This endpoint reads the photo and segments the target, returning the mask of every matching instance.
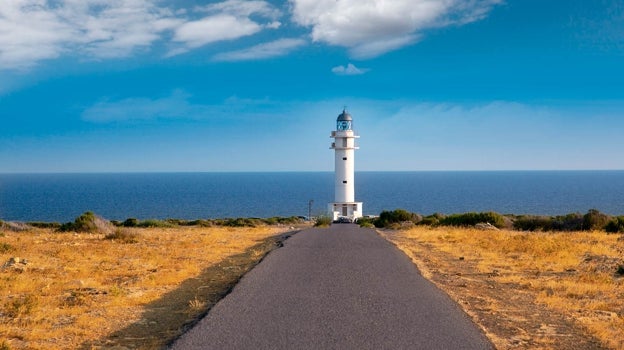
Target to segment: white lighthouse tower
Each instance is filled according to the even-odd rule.
[[[352,116],[344,110],[338,117],[336,131],[332,131],[331,136],[334,140],[330,148],[335,150],[335,197],[334,202],[329,204],[329,213],[334,221],[342,217],[354,220],[362,216],[362,202],[355,202],[354,179],[354,158],[355,150],[360,148],[355,145],[355,139],[359,138],[352,129]]]

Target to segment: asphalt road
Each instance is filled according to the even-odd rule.
[[[266,259],[243,278],[230,294],[216,305],[203,320],[179,339],[172,348],[176,350],[205,349],[364,349],[492,349],[491,344],[456,304],[424,278],[405,255],[370,229],[363,229],[351,224],[334,224],[328,229],[311,229],[300,232],[286,241],[284,247],[271,252]]]

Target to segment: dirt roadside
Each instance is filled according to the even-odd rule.
[[[409,240],[393,231],[379,231],[380,235],[396,245],[410,257],[424,276],[430,280],[457,302],[465,311],[483,330],[488,337],[498,349],[607,349],[598,339],[592,336],[569,315],[553,311],[545,305],[537,302],[535,293],[520,284],[498,282],[496,278],[500,273],[495,270],[488,273],[479,272],[476,261],[457,256],[441,251],[431,244]],[[527,270],[527,280],[531,277]]]

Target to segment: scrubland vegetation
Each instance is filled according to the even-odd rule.
[[[473,227],[478,224],[489,224],[497,228],[524,231],[541,231],[546,232],[565,231],[569,232],[578,231],[604,231],[610,233],[624,233],[624,216],[613,216],[602,213],[595,209],[589,210],[586,214],[574,213],[558,216],[515,215],[509,214],[505,215],[494,212],[475,212],[447,215],[436,213],[426,216],[400,209],[389,211],[383,211],[377,218],[359,218],[358,223],[363,226],[374,226],[378,228],[391,228],[395,229],[408,228],[415,225],[430,226],[436,227],[440,226]]]
[[[73,222],[62,224],[35,223],[29,227],[0,222],[0,349],[148,348],[160,348],[179,335],[202,315],[235,284],[238,279],[277,244],[277,235],[290,229],[290,225],[300,221],[296,218],[197,220],[127,220],[121,223],[112,223],[86,212]]]
[[[472,225],[475,217],[491,219],[493,225],[505,227],[511,224],[491,213],[481,216],[472,214],[439,218],[436,227],[422,225],[396,231],[383,231],[384,235],[412,258],[423,272],[459,303],[482,326],[498,348],[546,348],[550,349],[599,348],[590,342],[581,344],[577,338],[582,332],[598,340],[602,346],[613,349],[624,349],[624,235],[604,233],[605,226],[620,222],[620,217],[612,218],[591,210],[587,215],[573,215],[561,217],[511,217],[523,223],[512,220],[512,228],[544,232],[519,232],[511,229],[489,230],[455,227]],[[579,230],[574,232],[558,232],[565,228]],[[565,320],[572,320],[572,326],[564,326]],[[401,219],[406,218],[405,213],[400,212]],[[525,226],[528,221],[536,225]]]
[[[88,212],[68,223],[0,223],[0,349],[137,348],[161,348],[193,324],[236,283],[238,279],[276,245],[276,236],[303,222],[300,218],[243,218],[196,220],[142,220],[108,221]],[[446,291],[480,324],[498,348],[578,348],[584,333],[593,336],[604,346],[614,349],[624,349],[624,236],[624,217],[607,215],[596,210],[559,216],[502,215],[494,212],[425,216],[398,209],[383,212],[376,218],[361,218],[359,225],[394,229],[379,231],[413,259],[424,274]],[[315,222],[317,226],[331,225],[331,219],[321,217]],[[561,325],[569,319],[577,326]]]
[[[328,216],[321,216],[317,218],[314,225],[316,227],[327,227],[331,225],[332,223],[332,218]]]

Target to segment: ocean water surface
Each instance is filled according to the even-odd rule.
[[[133,173],[111,174],[0,174],[0,220],[69,222],[85,211],[92,211],[109,219],[122,220],[132,217],[141,219],[156,218],[177,218],[184,219],[307,215],[309,201],[313,200],[312,215],[324,214],[328,203],[333,200],[333,172],[279,172],[275,173]],[[624,171],[494,171],[486,172],[356,172],[356,200],[364,202],[364,214],[378,214],[383,210],[400,208],[424,214],[438,212],[447,214],[474,211],[495,211],[501,213],[555,215],[586,211],[593,208],[614,215],[624,214]]]

